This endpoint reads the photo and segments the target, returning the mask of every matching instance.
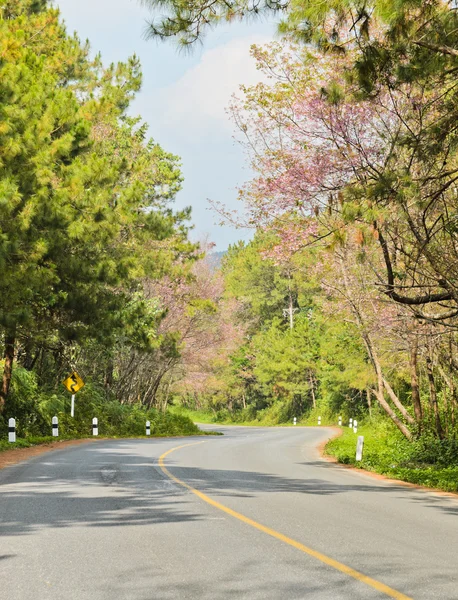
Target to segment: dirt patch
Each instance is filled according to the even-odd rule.
[[[321,443],[317,448],[318,452],[319,452],[320,456],[326,460],[331,459],[330,462],[338,462],[334,457],[329,457],[324,454],[325,447],[329,441],[339,437],[343,434],[343,430],[339,427],[335,426],[326,426],[327,429],[331,429],[333,431],[333,435],[326,440]]]
[[[93,439],[82,439],[76,440],[58,441],[25,448],[17,448],[0,452],[0,469],[13,465],[41,454],[64,448],[70,446],[82,444],[97,441]]]

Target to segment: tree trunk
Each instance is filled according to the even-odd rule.
[[[395,405],[404,417],[409,424],[415,424],[415,419],[409,414],[407,410],[400,401],[388,382],[383,378],[383,384],[391,399]]]
[[[0,414],[4,411],[7,398],[10,388],[13,368],[15,339],[15,328],[8,331],[5,336],[4,367],[2,381],[2,385],[0,391]]]
[[[378,390],[373,392],[379,403],[401,432],[409,441],[412,437],[412,433],[391,408],[384,396],[384,390],[385,388],[405,417],[406,413],[411,420],[413,420],[399,400],[389,385],[384,379],[380,363],[370,335],[365,326],[364,318],[358,305],[353,301],[344,262],[341,258],[340,263],[348,302],[360,328],[360,333],[368,354],[368,356],[374,368],[377,378],[377,382]]]
[[[146,405],[150,410],[154,403],[157,407],[156,397],[162,380],[166,373],[168,369],[163,369],[156,377],[145,393],[143,397],[142,404]]]
[[[33,346],[32,342],[29,338],[25,344],[23,352],[21,358],[19,355],[16,357],[17,363],[22,365],[26,370],[31,371],[33,368],[38,357],[39,350],[33,353]]]
[[[452,428],[455,428],[455,416],[456,396],[456,392],[454,387],[453,386],[451,393],[451,424]]]
[[[432,362],[429,356],[426,360],[427,373],[429,385],[430,395],[430,404],[434,415],[435,421],[436,432],[440,439],[444,439],[444,433],[440,419],[439,408],[437,399],[437,395],[436,388],[432,366]]]
[[[311,392],[313,405],[313,409],[316,409],[316,398],[314,388],[314,380],[312,374],[309,379]]]
[[[444,391],[444,397],[446,416],[446,424],[445,424],[447,435],[449,430],[448,425],[448,417],[450,414],[450,423],[453,430],[455,423],[455,417],[456,395],[455,387],[452,378],[448,376],[439,363],[438,369],[441,376],[444,381],[446,389]],[[450,403],[447,401],[450,400]]]
[[[155,395],[160,384],[163,375],[161,375],[152,380],[152,381],[143,395],[141,399],[141,403],[149,409],[147,410],[151,409],[153,402],[155,399]]]
[[[416,336],[412,345],[409,359],[411,380],[412,400],[416,422],[420,427],[423,418],[423,414],[419,389],[418,366],[418,341]]]
[[[457,405],[456,390],[456,388],[454,384],[452,379],[451,378],[450,393],[451,417],[451,424],[452,428],[455,428],[455,409]]]
[[[405,424],[401,421],[385,399],[384,394],[384,389],[386,389],[380,364],[371,340],[367,333],[362,336],[377,376],[377,383],[378,387],[377,391],[372,390],[377,400],[386,413],[391,419],[405,437],[410,440],[412,438],[412,434]]]
[[[290,328],[292,331],[294,324],[293,318],[294,313],[293,304],[293,298],[290,290],[289,295],[289,312],[290,324]]]
[[[166,385],[166,390],[162,405],[162,412],[164,413],[167,411],[168,403],[172,381],[172,377],[170,377]]]
[[[369,419],[372,420],[372,409],[371,392],[370,388],[367,388],[366,391],[367,404],[368,404]]]
[[[110,390],[111,391],[113,385],[114,377],[114,362],[112,357],[109,357],[106,368],[105,373],[105,379],[104,386],[106,390]]]
[[[386,413],[391,419],[405,437],[410,440],[412,438],[412,434],[408,428],[402,422],[397,416],[388,403],[385,399],[383,393],[383,387],[382,392],[373,390],[372,391],[377,400]]]

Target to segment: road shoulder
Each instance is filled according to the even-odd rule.
[[[9,450],[2,451],[0,454],[0,469],[11,466],[42,454],[56,450],[60,450],[67,447],[88,443],[95,442],[96,440],[89,438],[83,439],[59,441],[42,444],[25,448],[16,448]]]
[[[322,460],[333,463],[336,467],[357,473],[366,475],[376,480],[383,481],[395,485],[399,485],[416,490],[428,492],[441,496],[458,500],[458,493],[444,491],[440,489],[423,486],[398,479],[394,479],[384,475],[371,471],[350,465],[339,463],[335,457],[325,453],[325,449],[328,442],[341,436],[344,431],[339,427],[328,427],[333,430],[334,434],[325,441],[318,445],[317,449]]]

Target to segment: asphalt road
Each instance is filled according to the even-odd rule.
[[[0,472],[0,597],[4,600],[165,600],[174,599],[231,600],[237,598],[252,600],[348,600],[394,598],[458,600],[458,500],[382,481],[321,461],[315,448],[330,435],[326,428],[255,428],[221,427],[224,437],[100,441],[46,454]],[[159,458],[176,446],[183,446]]]

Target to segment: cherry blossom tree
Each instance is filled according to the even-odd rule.
[[[235,309],[234,301],[225,301],[223,280],[220,273],[212,268],[205,256],[212,246],[207,244],[199,249],[192,268],[182,271],[175,277],[167,276],[158,281],[146,281],[144,285],[147,297],[156,302],[163,315],[157,328],[157,339],[153,349],[147,352],[134,350],[120,346],[115,360],[117,371],[115,391],[121,402],[140,402],[149,407],[154,406],[165,410],[174,392],[194,394],[202,392],[214,376],[213,367],[215,359],[224,360],[240,341],[241,331],[234,322],[233,313]]]
[[[417,148],[411,148],[412,130],[421,144],[422,129],[433,120],[439,98],[409,85],[393,94],[389,89],[382,90],[372,99],[360,98],[350,76],[351,52],[341,56],[324,56],[290,46],[274,44],[266,49],[253,49],[259,65],[273,82],[243,89],[243,99],[234,101],[231,112],[249,153],[256,176],[239,192],[248,210],[248,224],[270,229],[278,241],[265,251],[279,264],[312,245],[322,248],[317,269],[330,264],[332,275],[322,284],[334,287],[335,294],[345,301],[359,329],[376,376],[374,396],[406,437],[410,437],[415,420],[399,399],[383,370],[378,348],[389,345],[393,348],[403,336],[411,341],[403,347],[404,356],[410,356],[413,408],[418,423],[422,418],[412,357],[417,357],[418,332],[408,334],[417,320],[454,326],[457,314],[454,269],[448,270],[439,258],[439,243],[446,247],[448,260],[454,263],[455,241],[449,230],[451,217],[449,200],[450,176],[444,185],[444,165],[428,164]],[[442,437],[443,432],[431,368],[432,358],[425,358],[430,397],[436,432]],[[397,328],[389,326],[394,314]],[[386,401],[387,396],[396,410]]]

